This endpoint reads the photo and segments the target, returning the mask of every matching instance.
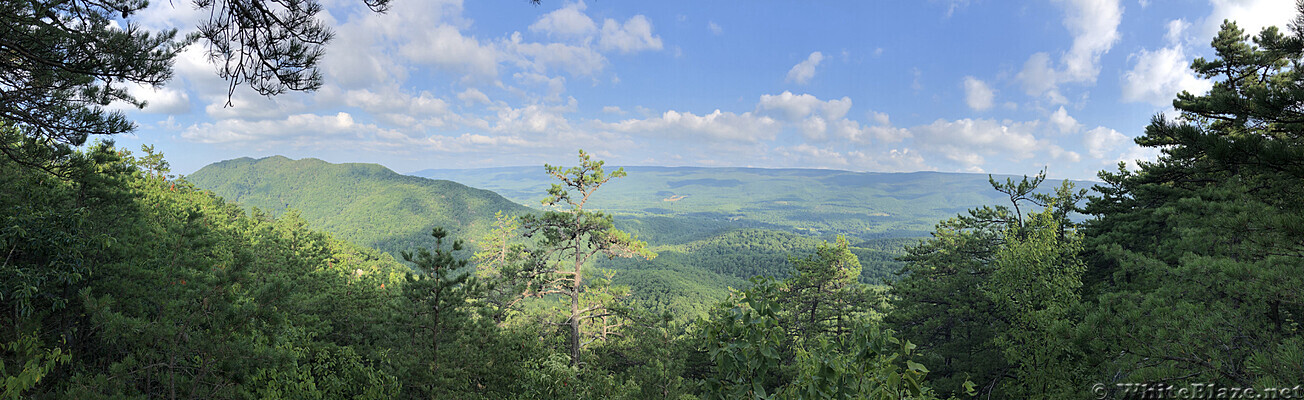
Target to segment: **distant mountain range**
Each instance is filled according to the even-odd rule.
[[[629,259],[604,260],[593,266],[616,270],[615,283],[630,285],[636,298],[651,309],[683,316],[701,315],[705,307],[725,297],[727,287],[746,287],[746,279],[756,275],[785,276],[789,271],[789,258],[810,254],[821,243],[841,234],[849,237],[863,265],[862,280],[874,284],[894,277],[905,245],[928,234],[937,222],[973,207],[1007,201],[989,186],[986,175],[947,173],[860,173],[830,170],[724,168],[629,167],[628,176],[604,184],[588,207],[616,214],[618,227],[638,236],[661,256],[653,260]],[[546,189],[553,183],[540,167],[522,167],[417,171],[416,176],[402,175],[376,164],[333,164],[312,158],[297,160],[278,156],[259,159],[243,158],[208,165],[185,179],[228,200],[277,215],[294,208],[309,225],[344,239],[399,255],[400,251],[432,246],[429,230],[436,225],[449,228],[453,236],[473,244],[491,229],[496,211],[517,215],[539,211]],[[1049,182],[1042,187],[1050,189],[1060,182]]]
[[[863,173],[837,170],[635,166],[624,168],[629,176],[608,182],[591,202],[592,207],[625,216],[636,217],[654,216],[703,218],[730,222],[739,227],[778,229],[810,236],[829,237],[840,234],[865,240],[886,237],[925,237],[937,222],[974,207],[1009,202],[1004,196],[992,189],[985,174],[923,172],[905,173]],[[468,169],[429,169],[410,173],[416,176],[453,181],[493,191],[521,204],[538,208],[546,190],[553,182],[541,166]],[[1052,190],[1060,181],[1048,181],[1042,185],[1042,190]],[[1000,175],[997,180],[1019,177]]]

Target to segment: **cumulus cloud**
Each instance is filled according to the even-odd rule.
[[[915,146],[940,154],[946,158],[963,166],[979,166],[987,162],[985,157],[999,156],[1016,161],[1033,157],[1036,152],[1045,149],[1046,145],[1033,134],[1040,129],[1039,121],[1006,123],[989,119],[965,119],[951,121],[939,119],[928,125],[918,126],[910,128],[915,138]]]
[[[1042,52],[1031,55],[1015,78],[1021,81],[1026,94],[1030,96],[1039,96],[1046,95],[1054,103],[1066,103],[1067,99],[1059,93],[1058,86],[1057,73],[1051,64],[1050,54]]]
[[[995,92],[983,81],[971,76],[964,77],[964,84],[966,104],[973,110],[981,111],[989,109],[992,107],[995,95]]]
[[[875,140],[883,142],[896,143],[909,136],[909,132],[899,128],[892,127],[888,121],[886,114],[874,118],[879,124],[872,126],[864,126],[859,122],[845,117],[853,104],[848,96],[840,99],[822,100],[810,94],[796,94],[786,91],[776,95],[762,95],[756,106],[757,115],[772,116],[795,127],[807,140],[818,141],[833,139],[845,142],[860,144],[868,144]]]
[[[762,95],[757,105],[758,111],[775,113],[789,120],[797,120],[817,112],[830,119],[839,119],[844,117],[850,109],[852,102],[849,97],[825,101],[821,100],[810,94],[795,95],[789,91],[776,95]]]
[[[527,28],[533,32],[540,32],[553,37],[568,39],[583,39],[591,37],[598,31],[597,24],[583,12],[587,8],[583,0],[575,3],[568,4],[562,8],[546,14]]]
[[[636,15],[626,20],[623,24],[611,19],[606,19],[601,29],[601,36],[598,43],[600,48],[606,51],[615,50],[627,54],[647,50],[661,50],[663,46],[661,38],[652,33],[653,28],[649,19],[642,15]]]
[[[648,133],[679,139],[687,138],[750,143],[773,140],[780,129],[780,124],[772,118],[765,116],[759,116],[749,112],[738,114],[730,112],[723,112],[717,109],[713,113],[698,116],[690,112],[667,111],[658,117],[643,119],[629,119],[614,123],[602,124],[604,129],[620,132],[633,133]]]
[[[1094,82],[1099,72],[1099,57],[1106,52],[1118,41],[1120,36],[1117,28],[1121,21],[1123,10],[1118,0],[1060,0],[1068,3],[1064,24],[1074,36],[1074,43],[1062,60],[1065,67],[1063,81],[1068,82]]]
[[[340,112],[334,115],[301,114],[291,115],[281,120],[270,120],[252,121],[229,119],[194,125],[182,133],[183,138],[196,142],[212,144],[235,144],[271,148],[281,145],[291,145],[299,147],[326,147],[331,140],[344,136],[357,136],[367,133],[374,133],[381,130],[373,125],[358,124],[349,113]]]
[[[1058,68],[1052,66],[1048,53],[1036,53],[1031,56],[1018,76],[1023,84],[1026,93],[1033,96],[1045,95],[1054,103],[1062,103],[1066,100],[1058,90],[1059,84],[1070,83],[1094,83],[1100,71],[1100,57],[1109,51],[1120,38],[1118,27],[1121,21],[1123,9],[1118,0],[1057,0],[1065,7],[1065,16],[1062,23],[1074,38],[1072,46],[1060,58]]]
[[[1056,128],[1059,133],[1066,134],[1076,133],[1081,130],[1083,126],[1074,118],[1068,114],[1065,108],[1062,105],[1059,109],[1050,115],[1049,120],[1050,124]]]
[[[1191,24],[1183,19],[1175,19],[1166,24],[1166,29],[1165,40],[1171,44],[1181,44],[1185,31],[1189,28]]]
[[[1132,69],[1122,75],[1122,100],[1130,102],[1144,102],[1160,107],[1171,104],[1177,93],[1184,91],[1200,94],[1212,89],[1212,82],[1196,77],[1188,67],[1189,60],[1183,48],[1179,46],[1162,48],[1154,51],[1142,50],[1129,57],[1137,62]]]
[[[139,101],[144,101],[146,105],[140,112],[155,114],[174,115],[188,113],[191,108],[190,95],[183,89],[162,86],[158,87],[130,83],[126,85],[127,92]],[[109,109],[127,111],[136,110],[136,108],[124,102],[118,102],[111,105]]]
[[[457,94],[457,98],[467,104],[493,104],[486,94],[475,88],[469,88]]]
[[[1130,102],[1146,102],[1158,107],[1170,105],[1176,94],[1185,91],[1197,94],[1205,93],[1212,88],[1212,82],[1198,77],[1189,69],[1189,59],[1186,53],[1186,46],[1182,40],[1184,30],[1190,25],[1183,20],[1171,20],[1167,25],[1167,32],[1165,36],[1168,46],[1154,51],[1143,49],[1131,55],[1128,60],[1135,60],[1135,65],[1122,75],[1122,100]]]
[[[607,59],[591,47],[573,45],[562,43],[548,43],[524,42],[520,34],[514,34],[504,45],[510,55],[508,57],[519,67],[539,74],[563,71],[573,76],[586,76],[593,75],[603,70],[607,64]]]
[[[1256,35],[1264,28],[1268,26],[1276,26],[1281,29],[1286,29],[1288,24],[1297,14],[1293,1],[1285,0],[1209,0],[1213,10],[1210,15],[1204,19],[1199,37],[1204,38],[1211,38],[1215,36],[1224,20],[1236,21],[1238,27],[1244,30],[1247,34]]]
[[[418,29],[407,33],[409,41],[400,47],[400,53],[410,60],[420,64],[429,65],[467,75],[496,76],[498,72],[498,53],[491,44],[483,43],[477,38],[463,35],[459,29],[450,25],[440,25],[432,28]]]
[[[1091,157],[1098,159],[1107,158],[1107,154],[1119,148],[1128,142],[1128,138],[1124,135],[1112,129],[1101,127],[1097,127],[1086,132],[1083,137],[1083,144]]]
[[[723,28],[719,25],[713,21],[709,21],[708,24],[708,30],[712,32],[713,34],[718,35],[719,35],[723,33]]]
[[[808,83],[815,75],[817,66],[821,63],[824,58],[822,52],[816,51],[810,54],[808,58],[791,68],[787,74],[786,81],[791,83],[804,84]]]

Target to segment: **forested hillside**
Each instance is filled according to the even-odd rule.
[[[600,198],[594,199],[594,206],[623,217],[691,217],[726,223],[733,227],[774,229],[830,239],[839,234],[865,240],[889,237],[926,237],[935,222],[971,208],[1001,200],[998,193],[991,192],[987,174],[921,172],[911,173],[866,173],[833,170],[797,169],[672,167],[634,166],[625,168],[630,174],[626,180],[612,182]],[[539,167],[501,167],[478,169],[429,169],[411,173],[417,176],[455,181],[474,187],[491,190],[523,205],[537,207],[540,196],[551,184]],[[1052,180],[1047,185],[1057,185],[1060,181]],[[995,176],[1003,181],[1008,176]]]
[[[343,239],[389,252],[397,257],[398,252],[433,245],[428,233],[433,226],[443,226],[457,237],[478,238],[487,233],[498,211],[516,215],[530,211],[492,192],[468,187],[454,182],[426,179],[398,174],[376,164],[333,164],[315,159],[292,160],[278,156],[259,159],[242,158],[212,164],[186,177],[187,181],[236,203],[276,215],[291,209],[297,210],[314,229],[328,231]]]
[[[398,258],[400,252],[433,244],[427,232],[435,226],[446,227],[452,236],[466,239],[471,249],[477,248],[494,220],[494,214],[519,215],[538,212],[513,203],[488,191],[469,188],[453,182],[400,175],[374,164],[333,164],[313,159],[291,160],[282,156],[256,160],[245,158],[211,164],[185,179],[222,197],[277,215],[288,210],[298,210],[311,227],[383,250]],[[669,311],[679,319],[690,319],[703,314],[710,304],[723,300],[729,289],[749,287],[748,279],[758,276],[789,277],[792,268],[789,258],[809,255],[824,239],[773,229],[745,228],[746,224],[704,216],[663,216],[625,213],[616,217],[614,225],[646,242],[662,256],[654,260],[595,259],[590,266],[618,270],[613,282],[633,287],[634,298],[654,312]],[[851,248],[864,265],[861,281],[880,285],[892,279],[902,264],[895,259],[904,253],[905,245],[918,239],[901,238],[864,241]],[[602,204],[612,194],[603,192],[592,197],[593,204]],[[547,177],[540,171],[531,169],[535,174]]]
[[[0,242],[8,250],[1,272],[6,323],[2,325],[4,390],[7,396],[37,398],[488,398],[732,398],[761,390],[799,399],[806,390],[827,390],[829,372],[848,379],[839,390],[875,390],[890,397],[929,396],[923,367],[907,360],[912,351],[865,321],[873,292],[858,282],[859,264],[845,241],[823,245],[796,263],[788,281],[751,281],[753,288],[710,306],[707,320],[674,323],[630,300],[630,289],[588,271],[562,274],[578,258],[566,254],[570,249],[655,258],[641,243],[615,229],[608,215],[580,210],[498,219],[492,235],[503,237],[470,260],[456,255],[461,241],[442,230],[431,231],[433,245],[402,254],[412,267],[403,266],[387,254],[350,244],[310,229],[295,212],[278,217],[245,209],[169,175],[166,161],[147,147],[141,156],[98,143],[46,171],[0,159],[1,183],[20,190],[0,192],[0,210],[5,210]],[[734,349],[732,344],[755,327],[736,318],[750,313],[766,322],[763,347]],[[863,366],[827,369],[804,352],[873,361],[873,375],[862,375]],[[804,315],[804,310],[840,316],[837,323],[785,325],[774,319]],[[4,144],[27,151],[18,129],[4,128]],[[801,301],[775,301],[776,290],[794,290]],[[581,228],[590,232],[576,237],[549,233]],[[580,308],[564,306],[567,290]],[[604,175],[586,163],[583,174]],[[589,240],[588,246],[570,247],[571,240]],[[834,292],[807,291],[815,283]],[[531,241],[525,231],[551,238]],[[571,321],[574,331],[556,329]]]
[[[951,175],[856,175],[834,171],[740,170],[708,178],[680,168],[648,173],[681,180],[621,188],[640,171],[609,167],[581,149],[573,165],[544,165],[540,172],[552,185],[536,193],[540,208],[528,209],[485,190],[396,174],[382,167],[281,158],[231,160],[194,177],[249,204],[241,204],[173,174],[164,156],[146,144],[137,153],[87,136],[131,131],[125,116],[101,107],[112,99],[135,101],[120,84],[166,81],[180,45],[173,31],[158,34],[109,24],[143,9],[144,3],[38,2],[1,2],[0,24],[15,28],[0,41],[3,72],[26,108],[0,104],[0,396],[9,399],[963,399],[1301,398],[1304,394],[1304,69],[1304,0],[1287,32],[1270,26],[1252,37],[1228,20],[1212,40],[1213,56],[1192,61],[1192,74],[1213,83],[1207,93],[1180,92],[1172,104],[1179,116],[1156,115],[1135,142],[1159,153],[1157,159],[1105,170],[1090,189],[1039,174],[924,190],[894,179],[908,176],[955,178]],[[255,87],[273,95],[285,85],[312,88],[312,47],[330,33],[312,27],[314,9],[289,9],[295,25],[267,50],[292,67],[254,66]],[[923,216],[949,208],[951,214],[927,227],[928,237],[899,237]],[[908,211],[920,212],[887,225],[846,217]],[[271,19],[271,11],[216,9],[214,15],[232,12]],[[916,197],[874,197],[893,184]],[[689,205],[681,211],[648,210],[656,201]],[[777,175],[771,189],[747,176]],[[256,18],[243,24],[284,26],[287,22]],[[801,201],[816,212],[800,218]]]

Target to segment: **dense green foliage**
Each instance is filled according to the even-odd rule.
[[[1152,398],[1204,390],[1205,397],[1232,398],[1230,390],[1293,399],[1304,382],[1304,333],[1300,326],[1304,280],[1304,112],[1304,1],[1302,15],[1287,36],[1269,27],[1252,40],[1228,22],[1213,43],[1218,59],[1194,61],[1194,71],[1217,82],[1209,94],[1181,93],[1174,105],[1183,114],[1176,122],[1157,116],[1137,142],[1163,151],[1158,161],[1102,174],[1092,194],[1067,182],[1048,190],[1044,175],[988,182],[999,205],[976,207],[936,225],[930,238],[816,241],[808,236],[688,220],[647,219],[625,225],[666,240],[647,247],[588,200],[625,171],[609,174],[583,151],[577,168],[544,168],[559,184],[546,192],[547,212],[485,216],[478,249],[470,259],[455,231],[432,227],[441,214],[402,226],[422,226],[429,238],[400,252],[404,260],[315,231],[300,213],[251,211],[169,175],[167,162],[148,145],[138,157],[104,142],[65,155],[56,173],[0,157],[0,304],[0,380],[6,398],[217,398],[723,399]],[[877,288],[862,256],[887,257],[904,244],[899,278]],[[375,177],[426,189],[430,181],[348,165],[355,172],[353,186],[382,190]],[[0,125],[0,142],[17,151],[45,152],[21,126]],[[660,257],[599,265],[588,259],[652,254]],[[227,179],[235,188],[281,200],[248,181]],[[715,298],[719,283],[738,286]],[[302,190],[322,192],[307,178]]]
[[[579,348],[579,358],[567,344],[576,336],[537,323],[555,317],[553,295],[518,303],[508,288],[547,288],[513,283],[521,278],[546,277],[499,269],[493,273],[461,273],[470,261],[457,255],[460,244],[441,228],[430,231],[434,245],[403,253],[411,268],[382,252],[354,245],[307,228],[307,222],[294,211],[278,217],[245,209],[169,176],[166,162],[147,148],[141,158],[100,143],[72,156],[68,178],[2,160],[4,184],[21,190],[2,192],[5,291],[0,299],[7,318],[0,331],[5,350],[0,362],[5,391],[10,397],[73,398],[693,398],[722,393],[706,387],[702,377],[730,373],[704,356],[711,343],[700,328],[717,322],[673,323],[634,303],[623,303],[609,276],[585,271],[578,304],[604,322],[583,328],[589,339],[598,328],[607,338]],[[889,343],[901,343],[875,330],[864,343],[830,337],[816,358],[806,347],[793,347],[793,336],[782,330],[785,358],[801,357],[805,369],[781,368],[768,390],[783,391],[782,382],[804,382],[803,390],[825,390],[822,363],[838,361],[841,390],[919,392],[922,367],[900,361]],[[522,251],[521,262],[558,247],[509,234],[533,230],[504,231],[509,252]],[[624,240],[608,218],[588,234],[602,243]],[[881,361],[872,376],[846,362],[865,357]],[[838,244],[836,269],[856,260],[844,241]],[[778,319],[789,321],[797,303],[771,299],[779,307]],[[851,318],[868,314],[864,304],[838,311]],[[861,287],[851,267],[842,274],[844,283]],[[906,373],[908,386],[897,378],[883,382],[883,376]],[[725,302],[710,315],[721,315],[734,305]],[[494,264],[485,257],[477,257],[478,267]],[[818,257],[802,260],[807,266],[825,259]],[[871,332],[867,321],[854,332]],[[20,136],[10,128],[6,141]]]
[[[1013,207],[981,208],[939,224],[932,238],[910,249],[903,279],[895,283],[887,323],[920,346],[937,388],[944,392],[961,391],[963,378],[976,380],[980,394],[1000,398],[1146,398],[1160,396],[1239,396],[1298,397],[1297,385],[1304,383],[1304,337],[1299,325],[1304,309],[1300,288],[1304,286],[1304,212],[1300,182],[1304,176],[1304,116],[1298,107],[1304,100],[1304,4],[1299,3],[1301,13],[1288,36],[1271,26],[1252,38],[1227,21],[1212,43],[1218,58],[1194,60],[1192,70],[1215,83],[1209,94],[1180,93],[1173,106],[1182,113],[1176,121],[1157,115],[1136,143],[1161,150],[1158,161],[1140,163],[1139,169],[1100,172],[1102,180],[1081,210],[1090,217],[1078,223],[1068,218],[1083,195],[1063,186],[1052,196],[1032,193],[1041,178],[993,185],[1008,196]],[[1041,211],[1021,212],[1019,204],[1043,205]]]
[[[277,215],[291,209],[298,210],[314,229],[324,230],[350,241],[382,250],[396,256],[402,251],[432,246],[433,241],[429,233],[434,226],[443,226],[453,237],[477,239],[490,231],[496,211],[520,216],[530,210],[491,192],[472,188],[453,182],[431,180],[401,175],[375,164],[332,164],[316,159],[292,160],[278,156],[259,159],[242,158],[212,164],[186,177],[189,181],[226,199]]]
[[[450,236],[466,238],[470,248],[481,248],[499,210],[509,216],[527,216],[531,211],[491,192],[469,188],[456,183],[399,175],[374,164],[330,164],[316,159],[290,160],[280,156],[255,160],[247,158],[214,163],[185,178],[225,198],[275,214],[295,209],[314,227],[355,242],[385,250],[394,255],[415,247],[429,247],[433,242],[428,233],[435,224],[448,228]],[[612,283],[632,287],[632,299],[656,313],[669,312],[683,321],[705,313],[708,306],[724,299],[729,287],[747,287],[747,279],[756,276],[788,277],[791,273],[790,256],[806,256],[822,241],[814,237],[772,229],[740,228],[738,224],[704,217],[627,215],[614,220],[615,227],[648,242],[650,249],[662,255],[654,260],[595,258],[592,266],[619,271]],[[904,245],[915,240],[907,238],[881,238],[861,242],[851,248],[864,264],[861,281],[876,284],[889,280],[902,264],[895,259],[903,253]],[[624,178],[605,184],[604,191],[589,200],[600,205],[608,196],[605,189],[621,182]]]
[[[1101,338],[1090,343],[1100,356],[1098,369],[1135,381],[1152,382],[1176,380],[1259,387],[1290,386],[1304,382],[1304,337],[1300,324],[1304,314],[1304,201],[1304,117],[1299,106],[1304,100],[1304,4],[1289,36],[1270,26],[1251,40],[1233,23],[1226,23],[1211,43],[1218,57],[1214,60],[1196,59],[1191,68],[1199,75],[1217,82],[1207,95],[1181,94],[1173,103],[1184,119],[1177,123],[1156,117],[1137,143],[1163,149],[1163,157],[1136,170],[1100,174],[1107,182],[1086,209],[1098,217],[1087,224],[1085,245],[1093,265],[1084,283],[1097,298],[1086,319]]]

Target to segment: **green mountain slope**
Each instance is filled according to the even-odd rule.
[[[857,239],[852,249],[863,265],[861,282],[877,284],[894,277],[904,245],[931,230],[937,220],[954,216],[960,209],[999,202],[985,175],[925,173],[899,174],[872,174],[824,170],[779,170],[736,168],[680,168],[636,167],[627,169],[629,177],[609,181],[590,202],[591,207],[617,215],[617,226],[647,242],[660,256],[653,260],[631,259],[601,260],[594,267],[616,270],[615,283],[630,285],[638,300],[655,311],[668,311],[678,316],[700,315],[708,306],[724,298],[727,287],[746,287],[748,278],[759,275],[785,277],[791,272],[789,258],[809,255],[821,242],[841,233]],[[495,211],[519,215],[533,211],[497,194],[450,181],[402,175],[375,164],[333,164],[314,159],[292,160],[279,156],[260,159],[243,158],[211,164],[186,179],[227,199],[276,214],[295,208],[312,226],[351,241],[393,253],[432,245],[428,230],[435,225],[450,228],[454,236],[472,243],[490,230]],[[541,168],[522,167],[422,172],[428,175],[490,187],[526,204],[536,205],[551,183]]]
[[[343,239],[393,253],[432,245],[429,230],[434,226],[445,226],[458,238],[475,239],[488,232],[498,210],[513,214],[531,212],[528,208],[512,202],[491,191],[472,188],[459,183],[402,175],[376,164],[334,164],[311,158],[295,160],[280,156],[259,159],[241,158],[211,164],[186,177],[189,182],[231,201],[279,215],[289,209],[298,210],[314,228],[331,232]]]
[[[635,166],[625,168],[629,176],[604,184],[600,197],[591,202],[592,207],[628,217],[692,217],[726,223],[734,228],[766,228],[824,237],[840,234],[865,240],[887,237],[925,237],[938,221],[977,206],[1002,203],[1001,195],[992,189],[985,174],[919,172],[913,173],[863,173],[835,170]],[[541,167],[500,167],[502,168],[426,170],[414,172],[416,176],[449,180],[494,191],[518,203],[536,207],[551,182]],[[1049,181],[1042,186],[1046,191],[1059,185],[1059,181]]]

